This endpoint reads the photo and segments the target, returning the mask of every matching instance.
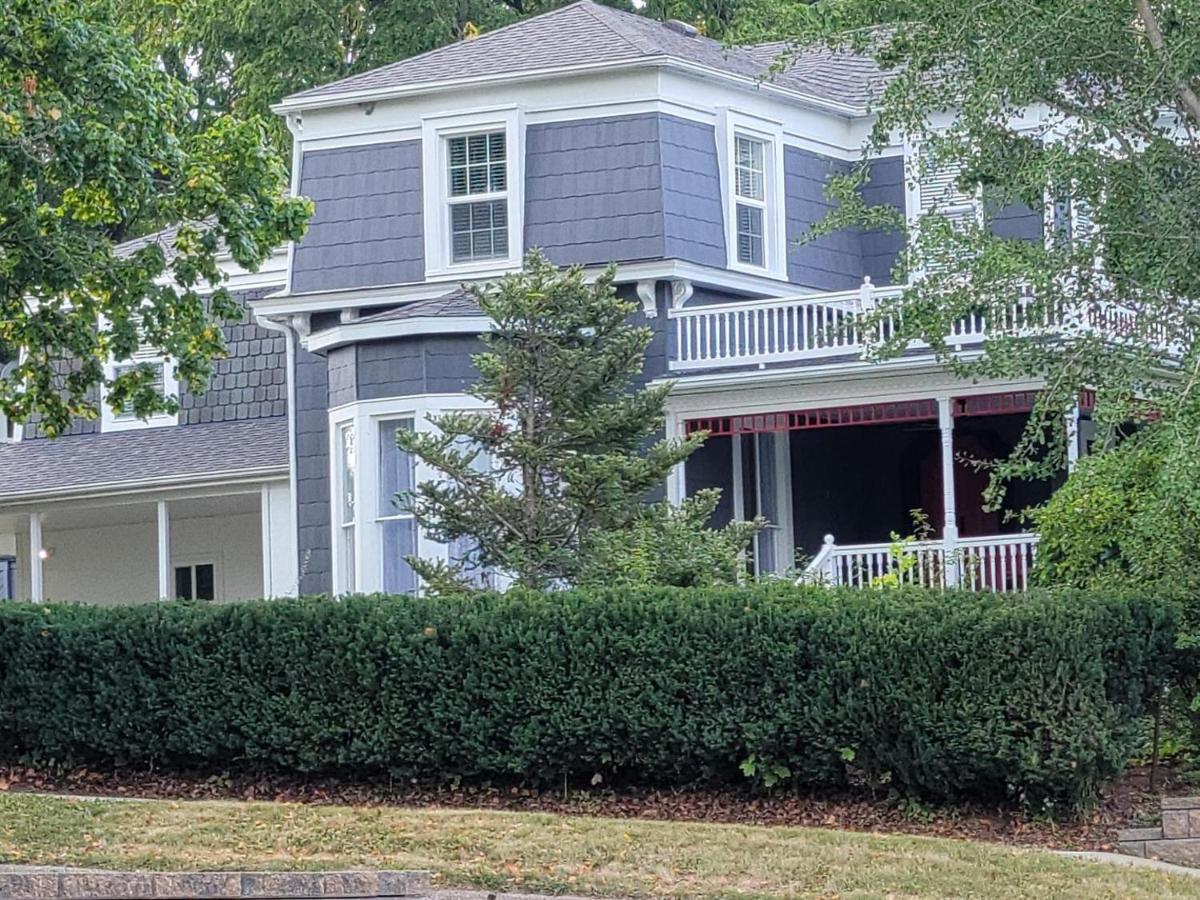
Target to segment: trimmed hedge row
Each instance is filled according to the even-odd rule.
[[[469,599],[351,598],[212,605],[180,603],[123,607],[0,605],[0,745],[20,756],[74,763],[150,763],[173,766],[267,766],[303,772],[383,773],[432,781],[491,778],[562,784],[563,778],[660,785],[744,783],[746,776],[807,786],[884,783],[923,797],[1077,804],[1092,798],[1099,782],[1121,771],[1147,700],[1165,679],[1178,615],[1171,604],[1153,599],[1041,593],[1020,597],[914,591],[864,592],[778,588],[520,594]]]

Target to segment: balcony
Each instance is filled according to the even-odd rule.
[[[670,311],[670,371],[682,372],[791,363],[854,361],[865,359],[868,349],[895,334],[897,321],[887,318],[866,323],[865,316],[881,304],[899,297],[901,287],[877,288],[868,281],[856,290],[685,307]],[[1033,310],[1029,294],[1021,294],[993,320],[979,313],[961,318],[946,337],[957,350],[971,350],[989,337],[1002,335],[1040,337],[1098,331],[1116,340],[1140,340],[1134,312],[1111,303],[1093,302],[1081,307],[1062,308],[1051,311]],[[923,344],[913,343],[909,346],[918,350]],[[1151,333],[1150,340],[1165,338]]]

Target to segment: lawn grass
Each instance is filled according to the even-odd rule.
[[[1134,898],[1200,897],[1200,878],[1068,860],[1046,852],[1012,849],[999,845],[909,836],[881,836],[817,829],[618,820],[535,813],[301,805],[262,802],[78,800],[12,793],[0,794],[0,862],[67,865],[119,869],[326,869],[363,867],[430,870],[437,885],[587,894],[612,897],[666,897],[1013,898],[1037,897]]]

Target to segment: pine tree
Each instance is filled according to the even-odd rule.
[[[670,384],[631,390],[641,372],[652,331],[628,321],[637,305],[617,295],[612,268],[589,284],[580,266],[560,271],[535,250],[526,257],[524,270],[472,291],[494,327],[483,339],[486,350],[473,358],[481,377],[470,393],[480,400],[481,411],[445,413],[431,418],[437,431],[399,433],[399,445],[435,470],[440,480],[423,483],[399,502],[411,509],[419,525],[437,541],[474,547],[467,561],[456,568],[421,560],[410,561],[432,589],[446,590],[476,570],[493,569],[510,574],[521,585],[538,589],[574,583],[585,567],[594,579],[597,561],[583,559],[583,547],[612,546],[612,540],[592,540],[601,533],[634,532],[644,516],[646,504],[674,466],[684,461],[702,443],[703,435],[659,440]]]

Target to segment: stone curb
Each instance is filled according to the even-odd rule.
[[[313,873],[293,873],[198,872],[194,873],[106,872],[90,870],[32,870],[0,872],[0,897],[4,900],[242,900],[247,897],[262,900],[318,900],[322,898],[386,900],[429,897],[429,873],[397,871],[356,871]]]

